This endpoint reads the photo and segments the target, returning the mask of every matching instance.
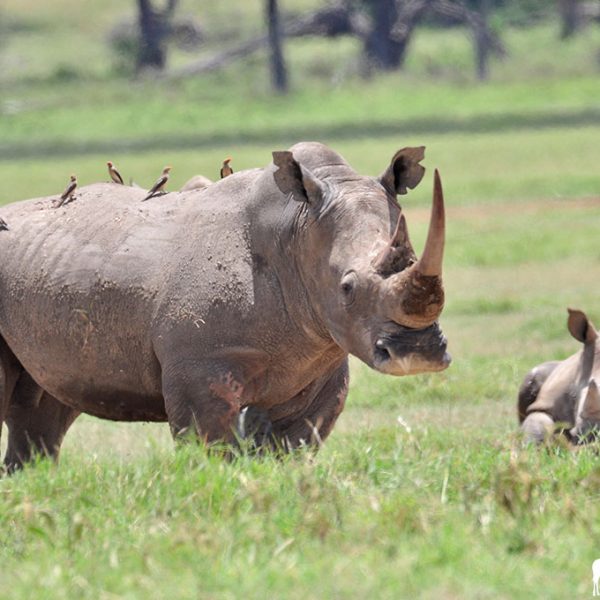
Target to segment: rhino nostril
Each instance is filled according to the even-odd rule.
[[[391,360],[391,355],[384,341],[380,339],[376,341],[375,348],[375,353],[378,359],[383,361],[384,360]]]

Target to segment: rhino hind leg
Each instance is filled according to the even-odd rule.
[[[9,473],[21,468],[25,463],[30,461],[36,456],[47,456],[57,460],[62,441],[68,429],[80,413],[73,409],[63,404],[37,386],[28,374],[24,371],[18,381],[11,399],[6,418],[9,433],[7,449],[4,461],[4,465]]]
[[[346,359],[342,364],[329,378],[324,384],[311,403],[301,412],[273,424],[273,434],[276,444],[290,450],[304,445],[319,446],[329,435],[344,407],[348,391],[348,363]]]
[[[20,376],[24,370],[22,366],[2,338],[0,336],[0,362],[1,370],[0,383],[1,387],[0,392],[0,434],[8,412],[9,403]]]
[[[525,377],[520,387],[518,395],[518,402],[517,406],[519,423],[523,423],[527,415],[527,409],[536,399],[543,384],[552,372],[561,361],[548,361],[537,366],[530,371]]]

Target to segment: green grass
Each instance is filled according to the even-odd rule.
[[[67,455],[59,469],[43,463],[3,483],[0,492],[4,581],[2,598],[175,597],[179,598],[252,597],[321,598],[325,597],[520,598],[536,597],[541,580],[548,585],[543,597],[562,598],[566,590],[581,597],[588,592],[588,568],[595,555],[600,534],[597,498],[600,482],[595,454],[585,451],[575,454],[559,449],[516,451],[509,439],[498,440],[492,432],[472,432],[467,443],[458,444],[442,426],[410,433],[394,425],[330,441],[315,458],[303,454],[284,460],[243,458],[228,464],[193,448],[170,454],[153,452],[128,463]]]
[[[351,387],[347,408],[319,454],[302,453],[283,459],[241,457],[228,463],[197,448],[173,449],[167,425],[108,423],[82,416],[68,433],[59,467],[42,462],[0,482],[0,598],[436,598],[561,598],[590,596],[590,567],[600,548],[600,473],[594,448],[574,452],[558,445],[537,450],[521,448],[516,431],[516,393],[523,375],[538,362],[570,355],[580,347],[566,331],[566,306],[583,308],[599,325],[600,227],[600,83],[595,56],[600,45],[598,27],[559,45],[554,23],[504,33],[509,56],[492,64],[492,82],[474,84],[470,42],[462,30],[418,32],[404,72],[360,80],[356,41],[297,40],[287,46],[294,92],[287,97],[271,97],[262,54],[220,73],[188,81],[130,80],[117,75],[105,39],[107,31],[133,8],[120,2],[4,0],[0,54],[0,203],[60,192],[72,171],[82,184],[106,179],[105,160],[114,160],[126,177],[148,186],[166,163],[173,165],[172,190],[198,172],[214,178],[223,156],[232,153],[236,170],[268,164],[271,152],[303,139],[318,139],[336,148],[363,174],[378,175],[401,145],[427,145],[425,182],[402,201],[415,249],[421,250],[427,226],[433,166],[441,169],[448,206],[448,238],[445,268],[447,303],[441,320],[455,362],[443,373],[402,378],[384,377],[351,358]],[[199,16],[208,36],[200,54],[209,55],[228,40],[255,35],[262,25],[258,3],[204,3],[182,0],[180,9]],[[171,64],[181,65],[193,58],[174,50]],[[320,5],[314,0],[293,3],[297,11]]]

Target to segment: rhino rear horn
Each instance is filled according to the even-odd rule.
[[[568,308],[569,317],[568,318],[568,330],[575,339],[583,343],[589,342],[593,342],[597,339],[598,333],[593,324],[584,312],[580,310]]]
[[[274,179],[279,190],[287,196],[291,195],[294,200],[301,202],[307,202],[314,205],[320,203],[323,199],[325,195],[325,185],[318,179],[313,174],[294,159],[292,152],[288,151],[275,151],[272,153],[274,165],[279,168],[274,172]]]
[[[412,189],[417,186],[424,176],[425,168],[418,163],[424,159],[425,151],[425,146],[418,147],[407,147],[400,150],[394,155],[389,166],[379,178],[380,183],[391,193],[403,195],[407,193],[408,189]]]

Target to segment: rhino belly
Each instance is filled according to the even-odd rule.
[[[103,344],[97,338],[90,340],[85,348],[78,346],[65,347],[68,340],[60,339],[56,343],[33,347],[17,342],[9,345],[23,366],[41,387],[62,402],[80,411],[106,419],[130,421],[166,421],[166,415],[161,390],[160,373],[155,357],[148,356],[146,363],[140,359],[142,355],[135,357],[136,347],[132,346],[131,355],[119,354],[110,344]]]
[[[120,289],[104,289],[101,283],[87,290],[62,287],[55,289],[34,286],[23,293],[13,288],[13,293],[0,299],[0,333],[23,366],[40,386],[62,402],[89,414],[114,420],[166,420],[161,390],[160,368],[152,347],[149,324],[151,308],[133,293],[129,294]]]
[[[58,343],[34,347],[26,346],[18,342],[9,345],[25,369],[42,388],[62,402],[82,412],[106,419],[129,421],[166,421],[166,415],[161,390],[159,369],[155,358],[149,358],[146,365],[131,356],[118,355],[113,348],[99,343],[95,339],[88,342],[87,348],[73,346],[67,350],[64,345],[65,340],[57,340]]]

